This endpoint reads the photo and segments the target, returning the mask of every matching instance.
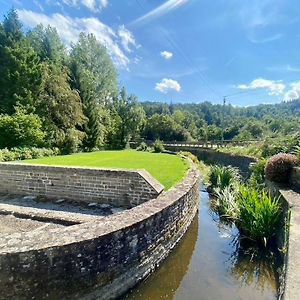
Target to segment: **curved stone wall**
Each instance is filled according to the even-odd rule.
[[[134,286],[156,268],[169,253],[186,231],[193,219],[198,208],[199,194],[199,173],[195,167],[191,167],[183,181],[167,192],[161,194],[156,198],[121,213],[107,217],[101,221],[88,222],[63,228],[51,229],[41,235],[40,232],[17,233],[0,237],[0,298],[13,299],[115,299]]]

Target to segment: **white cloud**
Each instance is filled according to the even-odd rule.
[[[291,88],[295,91],[300,92],[300,81],[298,82],[294,82],[290,84]]]
[[[283,94],[284,91],[286,86],[280,81],[269,80],[261,78],[260,78],[253,80],[249,85],[243,84],[237,86],[238,89],[247,90],[264,89],[268,90],[268,94],[273,96],[277,96],[281,94]]]
[[[167,60],[171,59],[173,57],[173,53],[168,51],[164,51],[160,52],[160,55]]]
[[[168,0],[168,1],[142,16],[131,22],[131,25],[143,24],[149,21],[162,16],[163,15],[187,3],[189,1],[187,0]]]
[[[292,88],[288,91],[286,93],[284,97],[284,101],[292,101],[300,98],[300,81],[296,82],[290,83],[290,88]]]
[[[49,16],[44,14],[36,13],[32,11],[22,9],[24,10],[18,10],[18,14],[21,21],[29,27],[33,27],[39,24],[54,26],[63,40],[68,46],[72,43],[77,42],[80,32],[93,33],[98,41],[102,43],[107,49],[115,65],[122,68],[128,68],[130,60],[123,51],[120,46],[120,44],[124,45],[124,38],[122,38],[111,28],[97,19],[98,18],[73,18],[57,13]],[[134,39],[133,35],[130,32],[130,38],[127,45],[129,47]],[[127,31],[123,25],[123,31]]]
[[[136,45],[136,42],[134,37],[132,33],[127,29],[126,29],[124,25],[120,25],[118,31],[118,36],[120,37],[123,48],[128,52],[132,52],[132,49],[131,51],[130,46],[132,46],[136,48],[140,47]]]
[[[63,2],[64,4],[69,6],[76,7],[83,5],[84,6],[91,11],[94,12],[100,11],[101,9],[106,7],[108,4],[108,0],[63,0]]]
[[[292,101],[298,99],[299,99],[299,93],[295,90],[289,90],[289,91],[285,93],[284,97],[284,101]]]
[[[181,87],[179,83],[175,80],[165,78],[160,81],[162,82],[156,83],[155,90],[156,90],[162,93],[166,93],[170,90],[175,90],[173,91],[179,92],[181,89]]]

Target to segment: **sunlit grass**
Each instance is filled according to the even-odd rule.
[[[82,153],[62,156],[48,157],[38,159],[26,160],[23,162],[27,163],[49,165],[76,166],[108,168],[133,169],[145,169],[164,186],[166,190],[170,188],[180,181],[186,173],[188,168],[188,164],[185,159],[178,156],[162,153],[158,153],[140,152],[132,150],[125,150],[121,151],[101,151],[89,153]]]

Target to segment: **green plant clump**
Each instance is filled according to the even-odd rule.
[[[239,217],[236,224],[241,233],[247,237],[255,241],[260,242],[266,245],[275,234],[277,229],[279,225],[280,220],[281,210],[279,202],[279,198],[272,198],[270,194],[264,191],[261,191],[252,187],[246,186],[241,185],[238,192],[236,196],[236,200],[239,206]]]
[[[22,160],[38,158],[46,157],[51,156],[55,156],[60,154],[60,150],[57,148],[50,149],[46,148],[27,147],[23,148],[13,148],[9,150],[8,148],[0,149],[0,162],[5,162],[9,161]]]
[[[235,183],[240,181],[240,176],[237,168],[235,168],[231,166],[219,166],[215,165],[217,166],[212,166],[211,169],[209,177],[210,185],[211,183],[211,188],[214,189],[218,188],[222,190],[226,187],[232,186]]]
[[[153,145],[153,148],[155,153],[160,153],[165,151],[165,149],[162,142],[158,139],[156,140],[155,141]]]
[[[141,142],[140,145],[135,149],[138,151],[149,151],[149,149],[146,143],[145,142]]]
[[[298,163],[298,159],[297,156],[290,154],[282,153],[278,153],[280,154],[275,155],[269,159],[266,165],[265,170],[265,175],[268,180],[280,183],[285,183],[289,181],[290,174],[293,167],[294,166]]]
[[[239,215],[239,207],[237,202],[235,199],[235,193],[230,186],[226,187],[222,190],[218,189],[215,190],[215,196],[214,200],[213,205],[216,210],[221,217],[233,220],[237,219]]]

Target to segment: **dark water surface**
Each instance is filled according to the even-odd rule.
[[[254,248],[250,249],[241,246],[236,238],[238,232],[234,226],[224,225],[211,210],[208,192],[202,191],[200,195],[200,210],[183,239],[169,256],[155,272],[122,299],[131,300],[135,299],[144,300],[173,299],[184,300],[230,300],[241,299],[245,300],[264,299],[277,299],[278,281],[277,271],[279,255],[270,252],[264,253],[260,250]]]

